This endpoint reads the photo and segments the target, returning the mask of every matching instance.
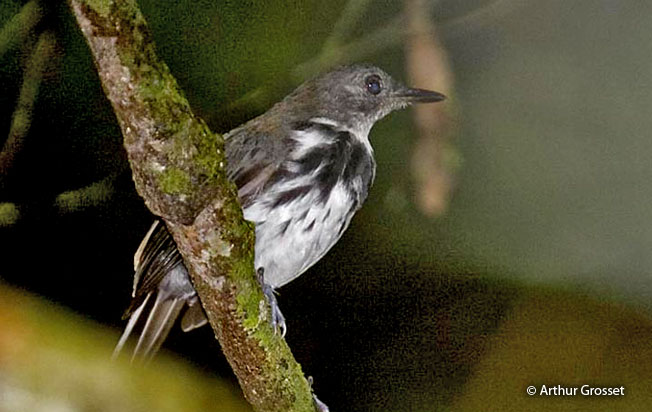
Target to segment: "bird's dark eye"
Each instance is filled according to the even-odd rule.
[[[381,80],[379,76],[375,75],[369,75],[365,80],[367,91],[374,95],[376,95],[380,93],[382,89]]]

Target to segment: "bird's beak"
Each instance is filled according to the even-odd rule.
[[[393,96],[401,99],[408,103],[427,103],[438,102],[446,99],[446,96],[440,93],[433,91],[415,88],[410,88],[404,87],[397,90],[393,95]]]

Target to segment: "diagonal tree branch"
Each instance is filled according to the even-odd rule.
[[[248,400],[257,411],[310,411],[314,409],[309,385],[284,340],[274,333],[268,321],[270,312],[253,272],[254,233],[252,225],[244,220],[234,185],[225,176],[225,160],[222,137],[211,132],[202,120],[195,117],[166,65],[156,57],[153,43],[145,21],[134,0],[69,0],[78,24],[90,47],[105,93],[112,105],[121,128],[136,187],[150,209],[165,220],[177,243],[212,326]]]

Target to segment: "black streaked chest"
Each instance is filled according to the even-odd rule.
[[[355,136],[350,131],[338,130],[331,125],[314,122],[297,123],[294,128],[293,139],[294,148],[287,162],[285,162],[279,174],[279,178],[299,178],[303,183],[298,187],[303,187],[307,190],[317,190],[319,194],[317,201],[324,203],[328,200],[337,185],[349,193],[354,204],[352,210],[357,210],[367,197],[369,189],[374,179],[376,166],[370,146],[364,143],[366,136],[362,139]]]
[[[339,130],[329,125],[316,122],[307,122],[295,126],[287,137],[288,150],[287,155],[267,182],[244,206],[244,217],[256,224],[256,266],[265,268],[266,282],[275,287],[279,287],[293,279],[321,258],[339,239],[366,198],[375,173],[375,164],[370,146],[349,132]]]

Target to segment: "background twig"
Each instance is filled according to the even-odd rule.
[[[24,41],[42,17],[42,9],[36,0],[31,0],[22,7],[21,11],[12,18],[4,25],[0,31],[0,56],[3,56],[5,52],[15,44]]]
[[[458,162],[459,156],[450,142],[456,132],[456,113],[450,103],[442,106],[432,105],[417,105],[413,108],[414,122],[417,128],[418,136],[413,148],[411,163],[412,174],[416,184],[416,204],[421,212],[429,216],[438,216],[444,213],[448,205],[453,185],[454,172]],[[428,13],[428,3],[424,0],[405,0],[405,10],[409,35],[405,37],[406,64],[411,83],[422,88],[441,91],[453,101],[453,76],[446,53]]]
[[[52,55],[55,42],[55,37],[51,32],[46,31],[40,34],[37,44],[27,64],[17,104],[13,114],[9,135],[0,153],[0,175],[5,175],[12,166],[16,156],[21,150],[31,122],[32,112],[44,71]]]

